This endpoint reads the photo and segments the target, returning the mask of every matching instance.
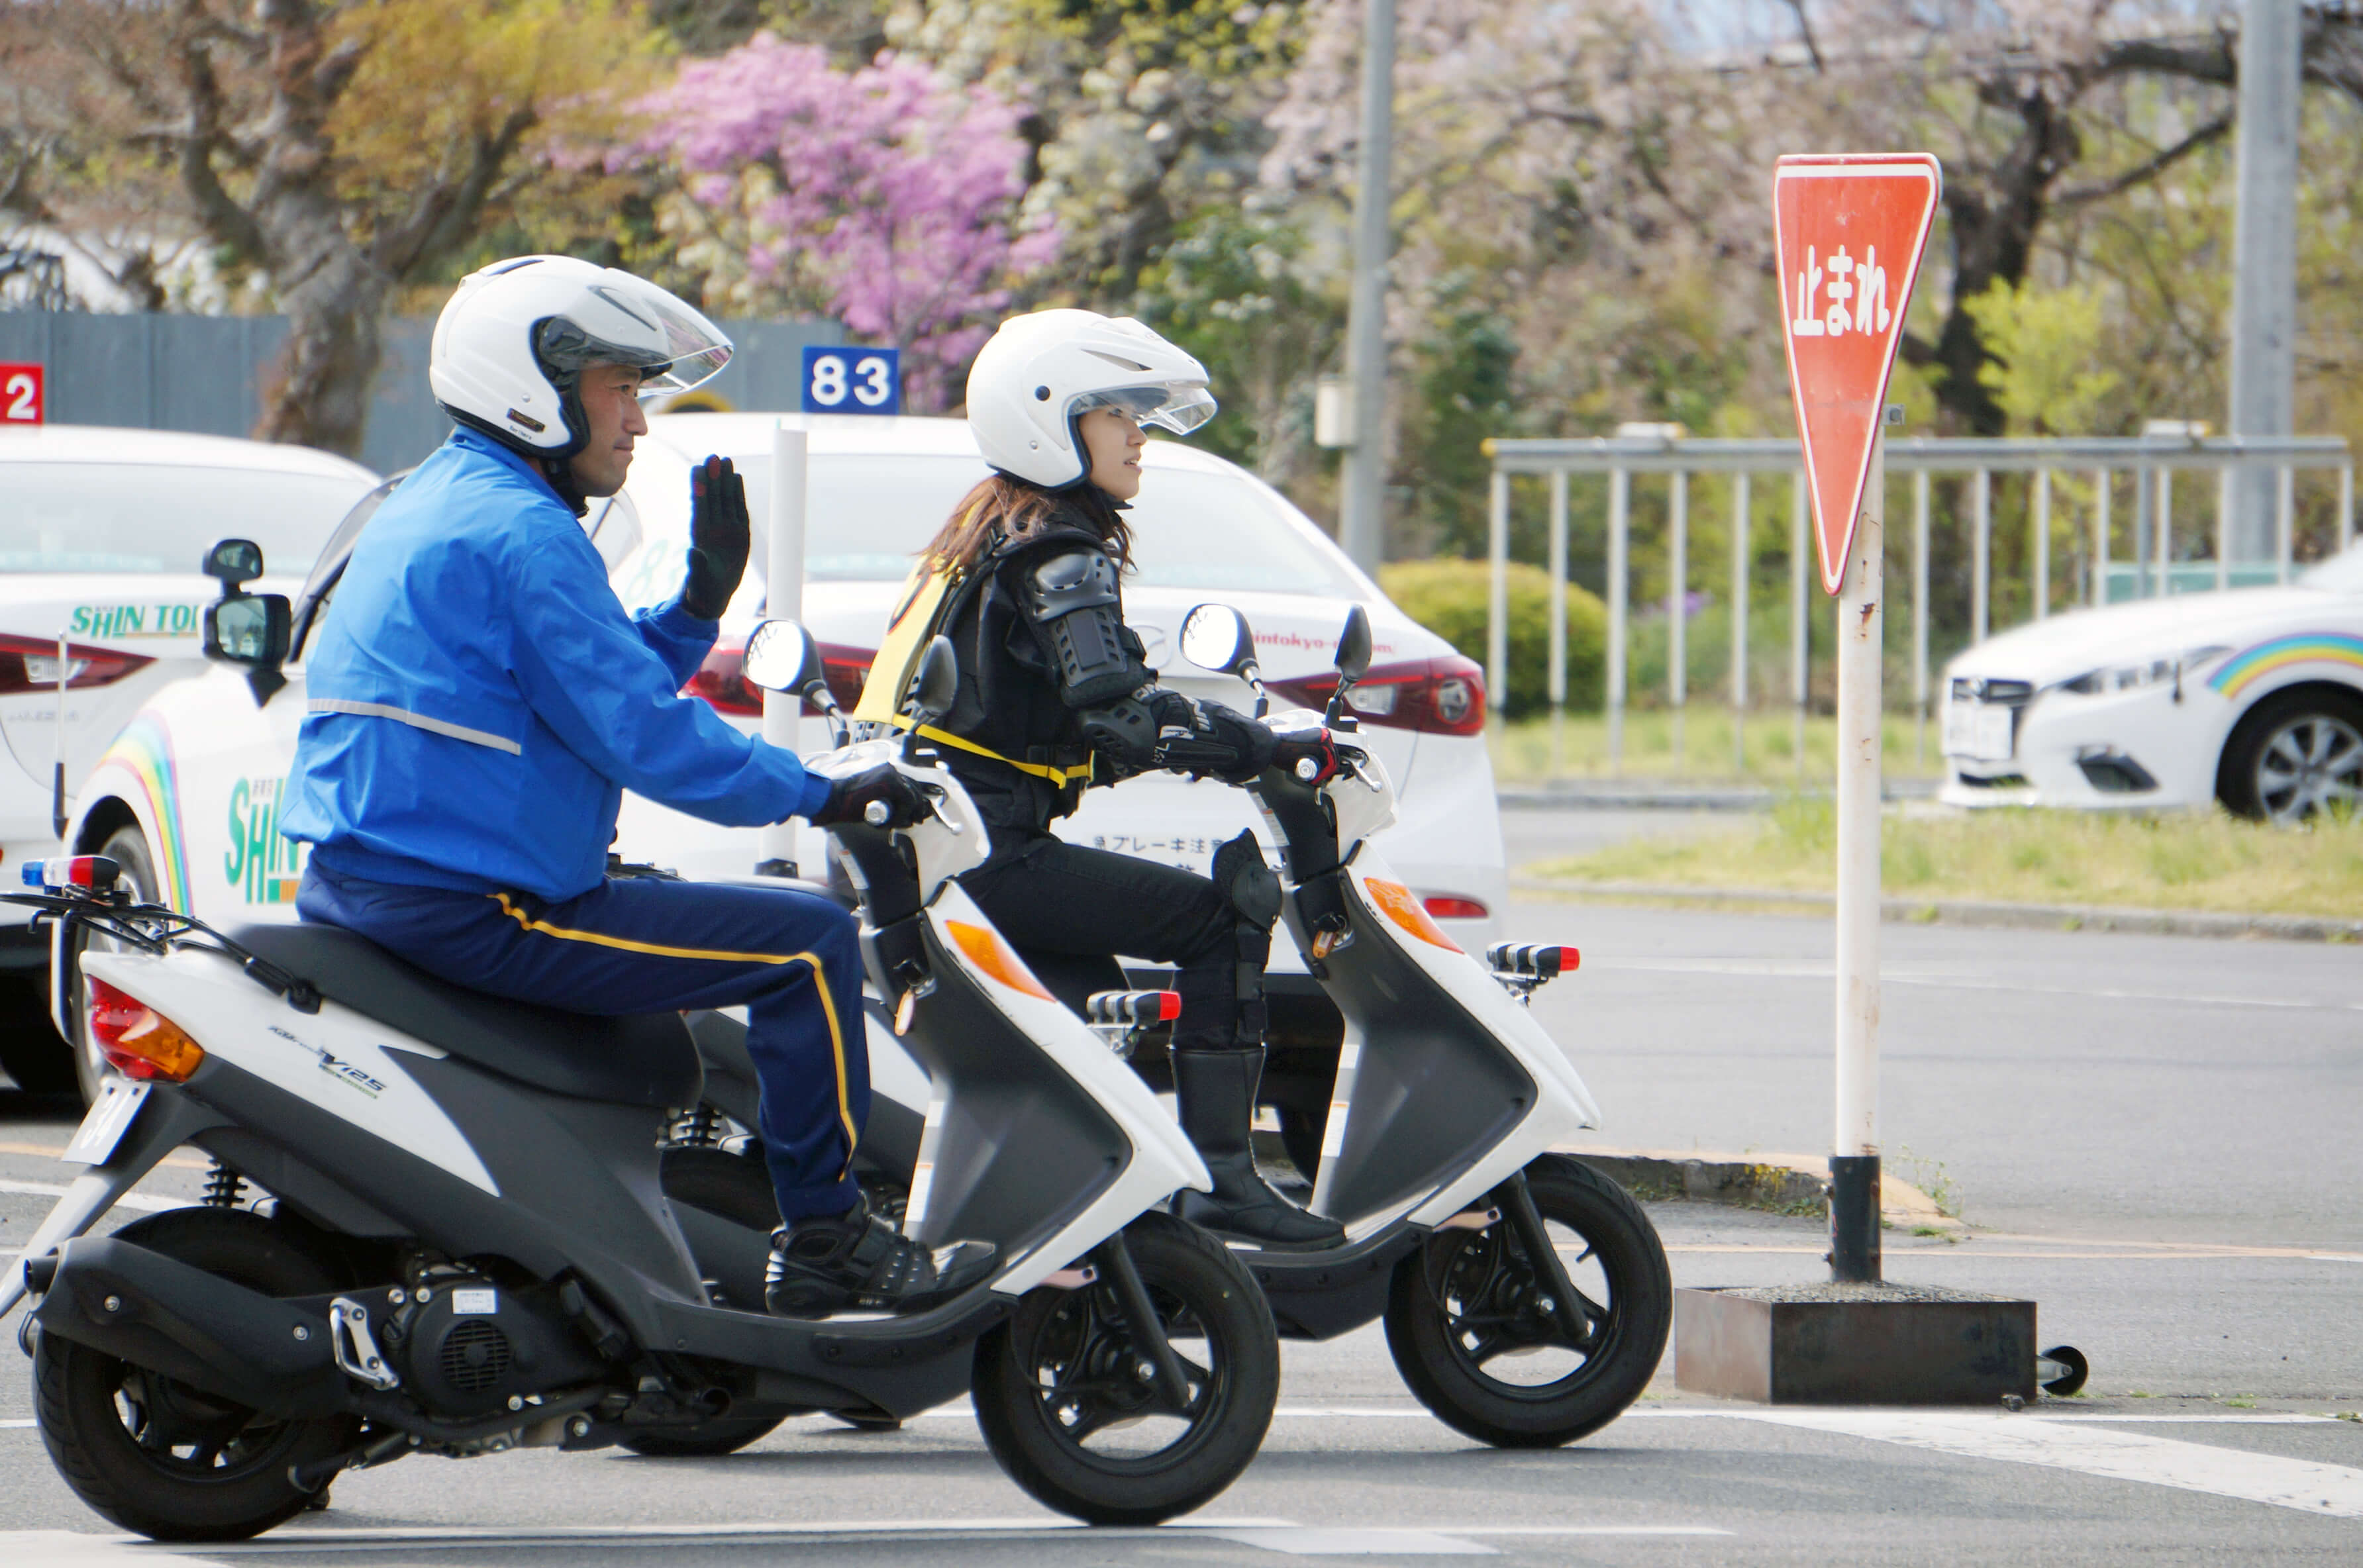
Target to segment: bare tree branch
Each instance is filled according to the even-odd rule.
[[[1806,7],[1806,0],[1785,0],[1796,17],[1802,39],[1817,74],[1824,74],[1827,72],[1825,62],[1818,43]]]
[[[394,279],[406,279],[434,265],[467,239],[522,138],[538,123],[538,115],[530,105],[512,110],[494,132],[477,138],[466,171],[455,182],[438,181],[421,191],[402,221],[382,233],[369,249],[371,261]]]
[[[2104,200],[2153,180],[2191,153],[2228,134],[2235,124],[2235,116],[2227,111],[2131,170],[2101,183],[2063,192],[2054,197],[2055,205],[2079,205]]]

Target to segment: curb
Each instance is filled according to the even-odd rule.
[[[1923,900],[1890,897],[1882,900],[1882,920],[1892,922],[1947,924],[1982,928],[2104,931],[2124,933],[2342,943],[2363,941],[2363,919],[2321,916],[2256,914],[1958,900]],[[1836,897],[1829,893],[1513,877],[1512,890],[1574,899],[1593,898],[1647,900],[1676,904],[1714,903],[1834,909]]]
[[[1649,1150],[1599,1149],[1561,1144],[1553,1151],[1574,1155],[1609,1176],[1641,1199],[1680,1198],[1797,1215],[1827,1214],[1827,1156],[1754,1152],[1743,1154]],[[1943,1214],[1927,1193],[1881,1169],[1880,1199],[1881,1220],[1891,1226],[1958,1233],[1965,1229],[1960,1220]]]

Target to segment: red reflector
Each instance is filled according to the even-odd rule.
[[[1562,975],[1575,972],[1580,968],[1581,961],[1580,950],[1574,946],[1562,946],[1559,948],[1560,971]]]
[[[1159,1021],[1171,1021],[1179,1017],[1182,1006],[1182,997],[1178,991],[1165,990],[1158,993],[1159,999],[1157,1016]]]
[[[1423,900],[1426,911],[1433,919],[1481,920],[1489,917],[1489,908],[1480,900],[1454,896],[1429,896]]]

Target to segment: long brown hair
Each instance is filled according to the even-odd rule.
[[[996,536],[1017,540],[1047,528],[1054,521],[1082,525],[1097,533],[1122,567],[1129,564],[1130,530],[1105,493],[1086,482],[1069,491],[1052,491],[996,471],[974,486],[954,508],[949,518],[921,555],[936,569],[971,569],[993,547]]]

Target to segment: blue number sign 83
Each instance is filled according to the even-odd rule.
[[[808,413],[895,414],[902,411],[898,348],[808,346],[803,349],[802,411]]]

